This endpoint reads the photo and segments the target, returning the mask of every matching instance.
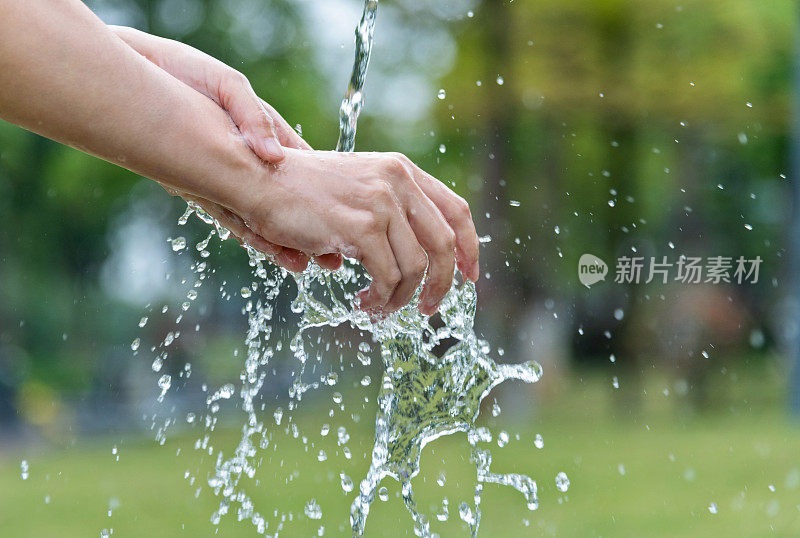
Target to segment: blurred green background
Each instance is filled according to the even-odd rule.
[[[544,378],[534,386],[502,385],[488,399],[504,410],[496,417],[486,410],[480,422],[511,434],[509,446],[494,449],[495,469],[531,474],[540,484],[541,508],[529,513],[517,492],[486,486],[482,536],[800,536],[800,316],[792,155],[799,143],[793,134],[798,3],[790,0],[535,0],[382,1],[356,149],[403,152],[469,200],[483,244],[477,330],[509,363],[535,359],[544,365]],[[149,349],[171,331],[192,278],[191,265],[203,259],[193,248],[174,254],[167,239],[183,234],[192,246],[209,233],[200,222],[177,226],[184,206],[147,179],[0,122],[0,422],[0,525],[5,536],[95,536],[107,528],[122,536],[250,536],[255,531],[229,514],[218,528],[209,522],[218,502],[207,486],[183,480],[187,469],[204,477],[216,458],[191,450],[200,428],[177,426],[163,447],[153,441],[157,390]],[[97,0],[88,3],[105,22],[132,26],[193,45],[244,72],[258,92],[318,149],[333,148],[337,134],[338,107],[352,65],[353,33],[362,5],[350,0]],[[338,486],[342,469],[357,482],[367,467],[374,413],[374,390],[357,383],[363,374],[380,375],[375,363],[344,375],[338,390],[360,406],[351,428],[353,460],[343,459],[336,444],[311,433],[312,447],[331,445],[329,461],[319,464],[307,445],[288,435],[261,465],[262,486],[251,492],[262,511],[287,510],[285,536],[346,535],[350,495]],[[245,253],[233,245],[213,242],[208,263],[213,269],[170,352],[166,370],[177,374],[190,361],[193,377],[213,387],[238,377],[246,323],[236,291],[252,280]],[[632,255],[676,260],[680,256],[762,257],[757,284],[620,284],[613,281],[616,259]],[[441,536],[466,536],[456,508],[473,493],[474,472],[461,438],[440,440],[426,448],[418,494]],[[367,536],[414,535],[393,483],[389,503],[375,502]],[[612,274],[589,290],[577,281],[577,260],[586,252],[606,260]],[[311,400],[301,414],[309,425],[324,421],[329,393]],[[204,408],[198,394],[188,393],[169,402],[179,413]],[[302,509],[311,496],[324,508],[322,521],[309,521]],[[235,415],[219,429],[222,445],[237,438]],[[451,501],[449,522],[434,521],[444,495]],[[567,493],[556,490],[553,477],[564,470],[572,483]],[[276,382],[264,390],[281,402],[289,385]],[[289,376],[292,358],[287,355],[275,364]],[[535,434],[544,436],[544,449],[534,448]],[[27,480],[20,479],[23,459],[30,468]],[[446,472],[446,486],[435,484],[439,472]],[[285,486],[287,469],[298,475]]]

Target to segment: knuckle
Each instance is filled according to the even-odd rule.
[[[386,226],[385,218],[381,212],[374,211],[367,212],[357,220],[354,228],[356,232],[362,239],[369,238],[381,233],[385,230]]]
[[[415,259],[412,264],[413,277],[415,281],[419,282],[424,275],[427,268],[428,262],[427,258],[424,253],[420,253]]]
[[[395,268],[388,273],[385,278],[385,281],[389,289],[392,290],[399,284],[402,279],[402,275],[399,269]]]
[[[376,181],[370,185],[368,197],[373,202],[377,202],[382,205],[387,205],[393,202],[394,198],[392,187],[387,181]]]
[[[409,168],[411,161],[404,155],[400,153],[391,153],[386,156],[384,164],[387,173],[391,176],[395,178],[405,179],[410,177]]]
[[[235,69],[232,68],[227,72],[226,77],[230,84],[236,86],[249,86],[249,81],[246,76],[242,73]]]
[[[456,215],[460,218],[468,219],[471,220],[472,218],[470,209],[469,205],[463,197],[456,195],[456,199],[454,204],[455,208]]]
[[[437,245],[437,252],[443,254],[449,254],[453,252],[456,244],[454,231],[448,229],[439,236],[439,241]]]
[[[265,129],[269,131],[274,131],[275,127],[275,123],[273,119],[266,111],[262,110],[261,114],[259,116],[259,122],[261,126]]]

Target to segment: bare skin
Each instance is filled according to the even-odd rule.
[[[245,78],[236,71],[190,47],[128,29],[107,27],[78,0],[0,0],[0,118],[117,164],[161,183],[168,191],[201,204],[243,241],[274,256],[277,262],[292,270],[302,270],[312,255],[323,266],[336,269],[343,255],[359,260],[372,277],[371,286],[360,295],[362,309],[386,314],[407,304],[428,269],[419,307],[424,314],[433,314],[450,285],[455,265],[468,279],[478,279],[478,240],[466,202],[399,153],[343,153],[312,151],[274,109],[258,98]]]

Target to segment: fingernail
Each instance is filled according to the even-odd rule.
[[[278,161],[282,160],[286,156],[282,147],[275,138],[265,138],[262,144],[263,150],[270,159],[272,161]]]

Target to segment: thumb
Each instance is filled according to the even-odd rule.
[[[264,161],[275,164],[283,160],[285,153],[279,141],[277,129],[274,121],[255,92],[247,79],[236,71],[234,76],[229,77],[220,85],[219,94],[220,105],[226,110],[255,154]]]

